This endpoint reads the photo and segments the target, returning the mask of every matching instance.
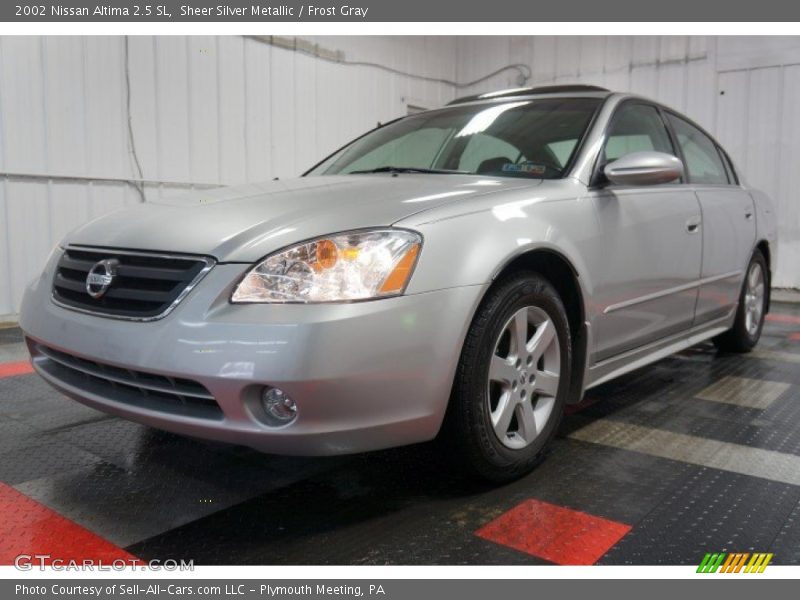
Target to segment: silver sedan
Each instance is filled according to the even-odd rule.
[[[66,395],[102,411],[177,433],[246,445],[273,453],[324,455],[366,451],[446,437],[454,456],[479,476],[502,482],[529,471],[555,433],[566,404],[579,402],[587,389],[710,338],[724,351],[747,352],[757,343],[769,304],[770,270],[775,261],[776,221],[768,198],[744,184],[725,150],[693,121],[648,99],[586,86],[562,86],[491,93],[455,101],[446,107],[392,121],[353,141],[298,178],[210,191],[112,213],[74,231],[54,250],[43,272],[26,290],[20,319],[37,373]]]

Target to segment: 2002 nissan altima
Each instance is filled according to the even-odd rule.
[[[758,342],[769,301],[770,266],[775,259],[776,223],[768,198],[743,184],[726,152],[702,129],[674,111],[645,99],[585,85],[503,91],[457,100],[446,107],[396,120],[353,141],[298,179],[224,189],[166,203],[149,203],[102,217],[70,234],[50,257],[42,275],[26,290],[20,319],[36,371],[57,389],[91,407],[170,431],[250,446],[268,452],[309,455],[351,453],[424,441],[446,432],[453,449],[480,476],[505,481],[529,470],[555,432],[566,403],[579,402],[585,390],[709,338],[728,351],[748,351]]]

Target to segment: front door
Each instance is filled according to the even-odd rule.
[[[595,359],[600,361],[688,329],[692,326],[697,296],[696,284],[701,272],[702,244],[702,228],[700,204],[693,190],[682,181],[668,184],[645,186],[621,186],[610,184],[590,192],[599,226],[598,253],[593,257],[594,289],[594,315],[592,325]],[[661,115],[654,106],[645,103],[628,102],[621,105],[611,122],[601,164],[605,164],[632,152],[653,150],[677,155]]]

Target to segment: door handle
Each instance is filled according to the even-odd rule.
[[[745,212],[745,219],[749,221],[750,220],[752,220],[753,216],[753,211],[749,209],[748,208]]]
[[[699,232],[702,221],[702,217],[698,216],[691,218],[687,220],[686,225],[686,229],[689,234],[693,234]]]

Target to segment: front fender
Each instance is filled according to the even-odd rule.
[[[551,200],[525,198],[506,201],[491,207],[416,223],[401,222],[397,224],[415,229],[423,234],[425,241],[418,265],[406,293],[418,293],[446,288],[491,283],[514,258],[539,249],[557,253],[570,264],[577,275],[584,298],[590,298],[593,288],[592,277],[585,260],[585,250],[600,233],[590,200],[578,198]]]

